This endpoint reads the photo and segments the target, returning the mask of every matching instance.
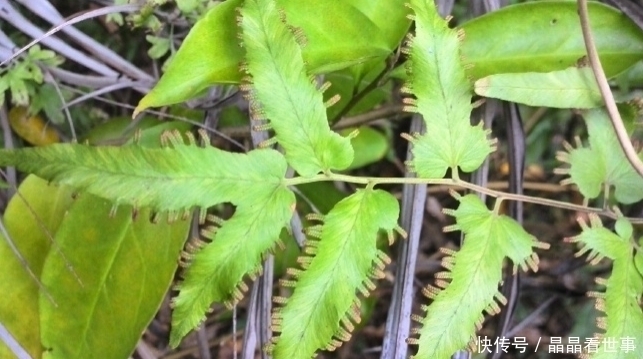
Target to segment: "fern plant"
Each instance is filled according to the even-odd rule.
[[[292,294],[273,298],[279,305],[272,314],[273,341],[265,349],[276,358],[311,358],[321,350],[333,350],[349,339],[360,318],[360,303],[375,287],[390,259],[378,246],[378,238],[384,234],[392,245],[395,231],[404,238],[406,232],[398,226],[399,206],[395,197],[377,186],[389,183],[440,184],[465,188],[496,197],[492,210],[475,194],[461,195],[452,192],[460,206],[444,212],[456,219],[445,231],[462,231],[465,242],[458,251],[446,250],[442,264],[447,270],[437,275],[436,286],[428,285],[423,292],[432,301],[413,317],[420,323],[410,343],[418,346],[415,358],[449,358],[454,352],[470,347],[486,314],[498,313],[507,300],[498,290],[507,258],[515,269],[538,270],[538,251],[549,247],[525,231],[518,222],[500,213],[501,203],[508,200],[527,201],[619,217],[615,234],[600,225],[597,215],[590,216],[590,226],[581,220],[582,233],[569,241],[581,243],[592,259],[606,257],[614,261],[612,274],[605,284],[606,293],[592,293],[607,319],[598,321],[606,336],[630,336],[641,340],[643,317],[639,304],[643,290],[642,261],[630,222],[616,212],[495,192],[460,179],[461,173],[473,172],[495,150],[496,142],[482,125],[471,125],[472,89],[460,52],[463,31],[450,29],[447,22],[439,16],[432,0],[412,0],[409,5],[416,28],[404,51],[408,54],[405,108],[422,116],[427,129],[422,134],[403,135],[412,145],[413,160],[406,164],[418,178],[381,178],[359,177],[338,173],[352,164],[355,153],[350,141],[355,132],[345,137],[331,130],[325,109],[338,99],[324,102],[323,93],[330,85],[318,85],[307,68],[303,48],[307,44],[306,34],[289,23],[289,18],[275,0],[246,0],[240,6],[237,23],[244,56],[242,88],[249,102],[255,130],[274,130],[274,137],[248,153],[233,153],[212,147],[203,132],[200,145],[192,133],[164,132],[161,149],[135,145],[119,147],[96,147],[79,144],[65,144],[0,151],[0,166],[10,165],[62,185],[112,201],[112,215],[125,205],[166,214],[170,222],[188,218],[196,208],[200,213],[202,239],[192,239],[181,256],[182,278],[176,286],[170,344],[176,347],[187,333],[201,324],[213,302],[232,306],[242,299],[250,281],[262,273],[262,259],[279,250],[281,232],[289,224],[297,203],[293,186],[320,181],[343,181],[365,186],[337,203],[326,215],[312,214],[308,218],[319,223],[304,230],[308,238],[296,268],[290,268],[281,283]],[[617,202],[630,203],[640,200],[643,184],[622,154],[602,109],[587,111],[590,148],[566,146],[569,151],[558,156],[570,166],[562,170],[588,199],[614,188]],[[208,212],[208,208],[225,203],[234,205],[234,215],[224,220]],[[65,353],[53,342],[50,357],[64,357]],[[621,358],[641,357],[636,353],[625,354]],[[299,174],[289,178],[288,166]]]

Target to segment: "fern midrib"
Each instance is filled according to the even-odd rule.
[[[146,175],[135,171],[129,172],[124,171],[120,172],[113,170],[107,170],[103,167],[94,167],[86,164],[80,165],[72,165],[66,162],[63,162],[59,164],[49,164],[42,167],[54,167],[54,169],[58,168],[65,167],[73,171],[88,171],[97,176],[120,177],[126,177],[136,179],[140,179],[149,181],[154,180],[170,181],[183,180],[187,181],[196,180],[202,181],[207,180],[243,182],[250,183],[272,183],[268,181],[269,177],[256,178],[251,178],[224,176],[203,175],[193,174],[183,174],[185,175],[175,174],[170,175],[158,172],[154,175]],[[279,183],[281,183],[281,179],[279,179]]]

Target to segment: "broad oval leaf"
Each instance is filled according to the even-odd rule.
[[[36,276],[40,276],[47,254],[52,246],[51,241],[59,226],[67,209],[72,203],[72,191],[68,188],[48,185],[46,181],[32,175],[24,180],[18,189],[20,194],[12,197],[4,214],[4,224],[16,247]],[[34,358],[40,358],[43,350],[40,339],[39,287],[29,275],[4,238],[0,234],[0,272],[2,276],[0,283],[0,292],[12,294],[0,296],[0,321],[27,352]],[[0,342],[0,357],[11,357],[4,344]],[[51,251],[58,254],[55,248]]]
[[[508,6],[477,18],[460,26],[466,33],[462,47],[462,54],[465,61],[474,65],[468,74],[475,79],[498,73],[547,72],[565,69],[574,65],[586,52],[581,30],[576,3],[572,1],[537,1]],[[588,2],[592,33],[605,71],[608,77],[614,76],[632,65],[643,57],[643,33],[631,20],[614,8],[595,2]]]
[[[291,25],[301,28],[306,38],[307,45],[304,49],[303,55],[312,74],[334,71],[372,59],[384,59],[397,47],[409,25],[403,0],[368,2],[363,0],[347,1],[324,0],[311,2],[305,2],[294,0],[278,0],[277,6],[283,9]],[[181,102],[191,98],[207,87],[217,83],[238,83],[242,77],[237,65],[242,61],[243,53],[238,44],[235,8],[243,3],[239,0],[228,0],[210,10],[193,28],[174,58],[167,70],[153,90],[142,99],[136,109],[135,114],[149,107],[166,105]]]
[[[359,132],[357,136],[351,139],[351,144],[354,149],[355,153],[353,161],[347,170],[360,168],[370,164],[375,163],[383,159],[389,151],[389,140],[386,135],[368,126],[363,126],[357,129]],[[343,135],[348,135],[356,129],[347,129],[341,132]]]
[[[311,358],[320,349],[333,349],[350,338],[350,333],[354,327],[354,323],[359,322],[359,300],[357,292],[367,295],[374,286],[372,279],[379,276],[389,257],[377,248],[377,234],[380,229],[390,232],[397,227],[399,208],[397,201],[391,194],[381,190],[363,189],[342,200],[325,216],[323,225],[309,228],[318,233],[319,238],[310,238],[303,252],[313,256],[304,255],[298,259],[304,270],[292,269],[288,271],[295,279],[283,282],[295,288],[292,296],[279,302],[285,301],[285,307],[275,309],[273,316],[273,329],[281,333],[277,338],[271,354],[276,358]]]
[[[189,221],[185,220],[169,224],[164,221],[154,224],[149,221],[150,213],[147,209],[140,210],[137,220],[132,220],[132,207],[123,207],[111,218],[112,203],[88,194],[80,194],[67,213],[54,238],[80,278],[82,285],[68,271],[64,259],[54,251],[49,252],[42,271],[42,281],[49,289],[58,306],[54,306],[44,296],[40,296],[42,343],[47,350],[43,358],[78,359],[94,357],[99,353],[101,358],[125,358],[130,355],[143,332],[156,313],[171,282],[178,264],[178,259],[189,229]]]
[[[177,103],[193,97],[213,83],[232,83],[240,81],[239,64],[244,52],[238,45],[235,8],[242,4],[242,0],[229,0],[221,3],[213,8],[193,26],[162,77],[156,85],[139,103],[134,112],[133,116],[147,108]]]
[[[497,74],[488,76],[475,81],[475,92],[481,96],[525,104],[531,106],[540,106],[556,108],[568,108],[585,109],[603,106],[603,101],[591,68],[586,67],[580,68],[572,67],[567,69],[545,73],[534,73],[536,72]]]

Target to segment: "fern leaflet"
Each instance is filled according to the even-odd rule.
[[[597,198],[600,193],[613,187],[616,200],[621,203],[630,204],[643,199],[643,180],[629,163],[620,147],[618,140],[605,110],[601,108],[583,112],[589,135],[589,147],[581,147],[579,140],[577,148],[572,148],[570,144],[565,145],[567,152],[559,152],[557,156],[558,159],[569,164],[569,168],[559,169],[555,173],[568,174],[570,177],[561,183],[566,184],[576,184],[583,195],[588,198]]]
[[[193,253],[186,253],[185,258],[190,262],[184,275],[185,280],[177,286],[181,293],[173,301],[174,307],[170,345],[177,346],[181,338],[205,319],[204,315],[213,302],[224,302],[229,307],[241,299],[247,287],[242,280],[247,273],[253,279],[262,272],[261,262],[265,253],[273,248],[278,243],[280,231],[290,220],[295,203],[295,196],[290,190],[282,187],[256,197],[253,202],[238,206],[231,219],[222,223],[220,228],[212,226],[205,229],[202,234],[213,241],[201,249],[203,242],[192,242]]]
[[[643,277],[641,273],[643,266],[643,256],[640,252],[636,252],[631,242],[632,227],[628,221],[622,218],[617,223],[617,229],[618,235],[603,227],[599,218],[591,213],[589,227],[583,219],[578,219],[583,232],[577,236],[567,240],[578,243],[583,246],[577,254],[579,256],[589,251],[588,260],[595,264],[605,256],[613,261],[613,267],[609,279],[598,279],[597,283],[605,285],[605,292],[591,292],[587,294],[596,298],[596,308],[604,312],[606,317],[597,319],[598,326],[606,332],[600,336],[618,341],[618,347],[623,340],[630,340],[635,346],[639,346],[643,341],[643,313],[640,306],[643,292]],[[591,359],[638,359],[643,358],[643,352],[639,349],[612,351],[605,347],[606,343],[596,340],[600,345]]]
[[[212,302],[234,303],[239,300],[245,287],[243,280],[245,275],[254,276],[261,271],[261,257],[277,243],[281,229],[288,223],[295,205],[295,195],[283,184],[287,163],[279,152],[269,149],[251,151],[247,155],[223,151],[213,147],[202,148],[195,145],[194,137],[188,136],[192,143],[187,146],[179,133],[164,133],[163,140],[172,144],[163,148],[147,148],[139,146],[99,147],[71,144],[13,150],[0,150],[0,166],[14,165],[23,171],[34,173],[43,178],[94,194],[116,203],[150,208],[155,211],[169,211],[169,219],[188,215],[194,206],[204,209],[220,203],[229,202],[237,206],[235,214],[218,229],[206,230],[205,236],[214,241],[210,243],[198,242],[192,248],[192,253],[184,253],[184,265],[188,265],[183,282],[179,285],[180,293],[176,299],[171,344],[175,346],[188,331],[198,325]]]
[[[323,225],[311,227],[307,234],[320,239],[312,238],[307,242],[305,252],[313,257],[305,256],[298,258],[304,270],[290,269],[288,273],[296,279],[282,281],[285,285],[295,287],[291,298],[277,298],[286,305],[275,310],[273,317],[274,330],[282,333],[276,338],[272,353],[275,358],[310,358],[321,348],[332,350],[348,339],[354,326],[353,322],[359,322],[359,309],[360,301],[356,293],[366,295],[374,288],[373,279],[383,276],[382,268],[390,259],[376,246],[378,230],[382,229],[388,232],[392,242],[392,230],[397,228],[399,207],[396,199],[388,193],[380,190],[364,189],[342,200],[325,216]]]
[[[429,285],[423,292],[434,301],[426,308],[425,318],[415,318],[423,325],[418,331],[419,339],[411,339],[410,343],[420,345],[415,358],[450,358],[453,353],[464,348],[472,342],[477,326],[481,325],[483,318],[482,311],[494,314],[501,311],[497,301],[504,304],[506,300],[498,290],[498,286],[502,278],[502,268],[505,257],[509,257],[515,265],[526,271],[529,266],[532,270],[537,271],[538,256],[533,252],[534,247],[547,248],[546,244],[538,242],[511,218],[493,213],[485,205],[477,196],[472,194],[456,198],[461,202],[457,210],[445,210],[446,214],[454,215],[458,224],[445,228],[445,231],[461,230],[465,236],[463,246],[458,252],[448,251],[449,256],[444,258],[442,263],[449,271],[437,273],[437,284],[442,290]],[[450,284],[444,279],[451,279]]]
[[[273,0],[247,0],[242,8],[240,21],[242,32],[242,39],[246,52],[247,64],[243,67],[251,77],[252,85],[241,86],[247,91],[254,120],[270,120],[269,124],[275,131],[277,140],[285,150],[285,155],[290,165],[303,176],[311,176],[322,171],[346,169],[353,161],[353,151],[349,138],[340,136],[329,128],[322,92],[314,86],[306,72],[301,49],[297,41],[304,42],[301,32],[290,27],[285,22],[283,12],[278,11]]]
[[[427,178],[442,178],[448,169],[452,169],[456,177],[458,165],[463,171],[471,172],[481,165],[489,153],[494,150],[494,142],[487,140],[488,133],[480,126],[472,127],[470,123],[471,103],[471,86],[465,75],[464,67],[461,63],[459,48],[462,34],[448,28],[447,24],[438,14],[433,1],[427,0],[411,0],[410,5],[415,13],[416,32],[415,37],[410,38],[408,53],[410,57],[408,68],[409,80],[404,91],[415,95],[416,99],[406,99],[407,110],[421,113],[426,124],[426,134],[406,137],[413,143],[414,158],[410,164],[419,176]]]
[[[253,202],[255,198],[280,188],[288,165],[282,155],[274,150],[257,150],[244,154],[226,152],[213,147],[202,148],[195,145],[185,145],[180,135],[166,133],[164,137],[172,139],[173,145],[162,148],[147,148],[139,146],[109,147],[94,147],[76,144],[59,144],[43,147],[12,150],[0,150],[0,166],[15,166],[22,171],[35,174],[44,179],[67,185],[77,190],[85,191],[119,204],[128,204],[137,207],[149,207],[155,211],[173,211],[176,216],[181,210],[185,213],[194,206],[205,208],[224,202],[230,202],[236,205]]]

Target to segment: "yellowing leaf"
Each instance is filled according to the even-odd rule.
[[[21,196],[16,195],[10,200],[4,215],[5,226],[18,249],[35,275],[40,276],[47,254],[52,246],[50,237],[55,234],[68,208],[72,204],[71,189],[65,187],[51,186],[44,180],[32,175],[25,179],[18,189]],[[25,350],[34,358],[40,358],[43,350],[40,340],[39,307],[39,289],[37,284],[29,275],[4,238],[0,237],[0,292],[12,294],[0,296],[0,321]],[[0,345],[0,357],[5,358],[7,354],[1,342]]]
[[[45,261],[42,273],[42,281],[50,290],[52,296],[58,305],[54,306],[44,296],[40,297],[40,319],[42,344],[47,350],[44,359],[82,359],[98,357],[102,359],[121,359],[130,356],[141,335],[158,309],[174,276],[181,250],[187,236],[190,220],[183,220],[168,224],[166,220],[150,223],[150,210],[141,209],[136,220],[132,219],[132,207],[121,206],[114,216],[110,217],[112,203],[86,193],[81,193],[69,210],[56,233],[55,238],[80,279],[82,286],[67,270],[66,263],[57,252],[50,251]]]
[[[30,115],[25,107],[17,106],[19,107],[13,107],[9,112],[9,122],[12,129],[23,139],[31,144],[38,146],[43,146],[59,142],[60,140],[59,136],[56,130],[48,125],[42,117],[38,115]]]

